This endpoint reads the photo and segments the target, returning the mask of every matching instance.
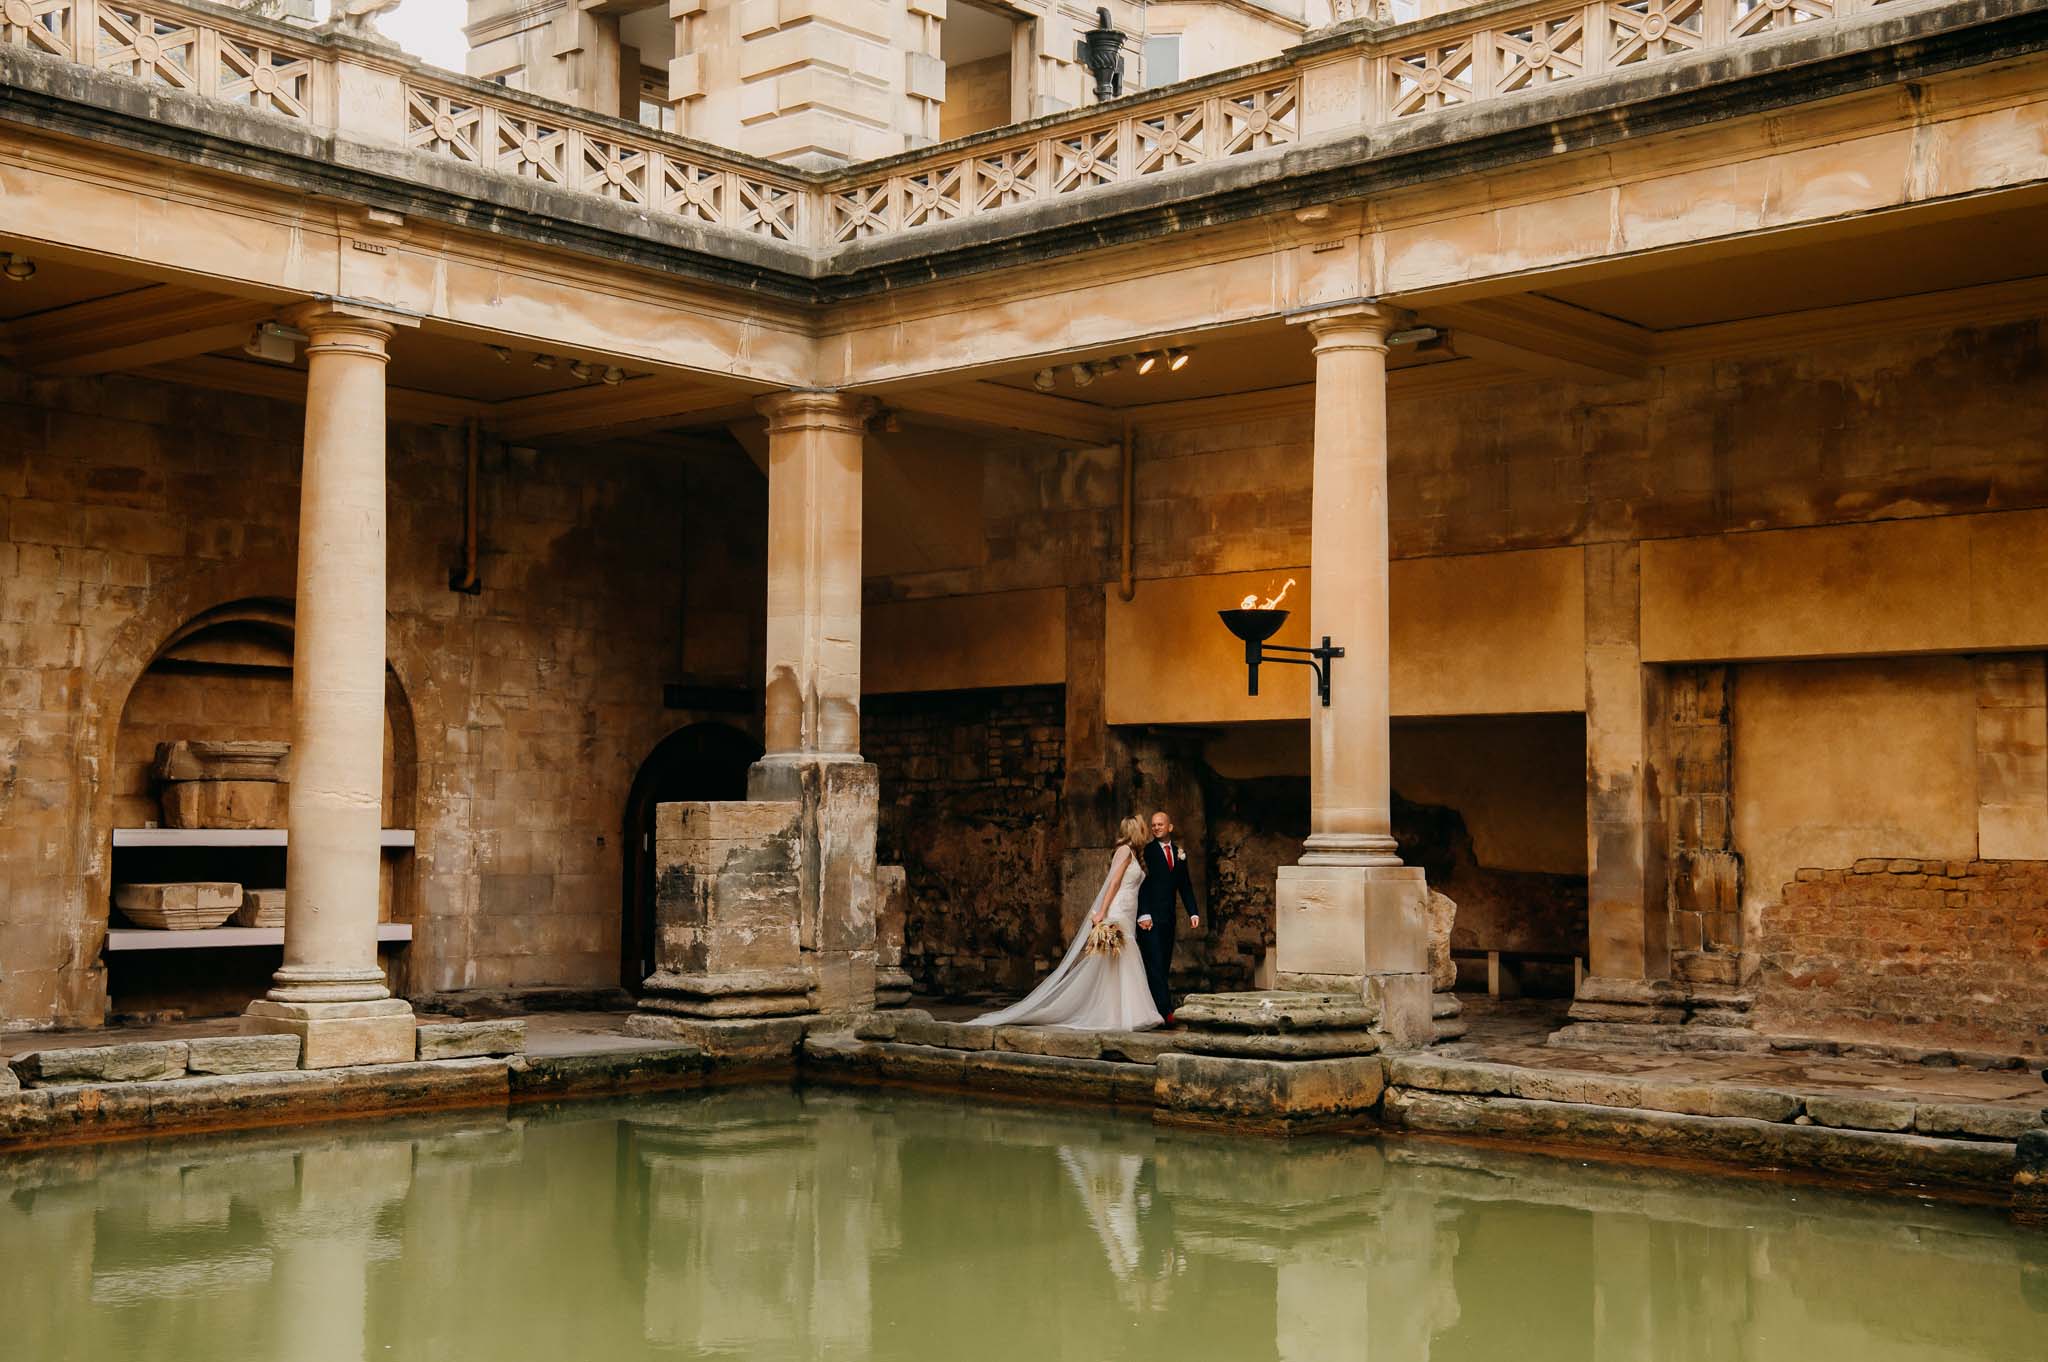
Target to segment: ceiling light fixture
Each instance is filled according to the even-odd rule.
[[[1032,378],[1033,387],[1042,392],[1052,392],[1056,386],[1057,378],[1054,370],[1050,368],[1045,368],[1038,371]]]
[[[587,362],[573,359],[568,366],[569,372],[580,381],[588,381],[597,371]]]
[[[601,376],[603,382],[607,385],[617,385],[626,377],[623,370],[615,365],[603,369]]]
[[[1147,375],[1153,371],[1163,357],[1161,353],[1157,351],[1143,353],[1138,359],[1137,372],[1141,375]]]
[[[1436,339],[1439,333],[1436,327],[1423,326],[1394,332],[1387,336],[1388,346],[1423,343]]]
[[[33,277],[39,271],[35,261],[29,257],[19,254],[8,254],[5,259],[4,274],[10,280],[16,282],[25,282]]]
[[[243,352],[251,357],[277,363],[290,364],[297,359],[297,346],[310,338],[306,332],[272,321],[266,321],[257,326],[243,347]]]
[[[552,370],[557,362],[554,356],[547,354],[536,354],[531,361],[531,367],[543,370]]]
[[[505,347],[496,345],[487,345],[487,348],[500,363],[510,363],[513,356],[511,350]]]
[[[1084,388],[1091,385],[1095,381],[1096,375],[1094,369],[1087,363],[1077,363],[1070,366],[1069,375],[1076,388]]]
[[[1187,348],[1174,348],[1165,352],[1170,372],[1178,372],[1186,366],[1191,358],[1192,350]]]

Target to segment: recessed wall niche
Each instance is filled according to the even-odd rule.
[[[285,603],[246,602],[206,612],[180,630],[138,678],[129,695],[117,734],[112,779],[116,830],[146,829],[163,824],[152,767],[161,742],[291,741],[293,639],[291,609]],[[195,945],[202,933],[165,933],[161,942],[124,933],[124,948],[106,951],[110,1010],[113,1014],[194,1017],[235,1014],[265,990],[281,959],[281,945]],[[247,888],[286,887],[284,846],[207,845],[204,830],[178,834],[193,844],[124,846],[117,831],[110,883],[231,880]],[[414,748],[409,704],[394,674],[387,669],[383,774],[383,827],[413,828]],[[379,921],[409,923],[413,857],[409,848],[395,847],[382,855]],[[396,942],[381,953],[394,992],[402,992],[404,951]],[[109,927],[129,928],[118,909],[109,908]],[[161,949],[133,948],[137,940]]]

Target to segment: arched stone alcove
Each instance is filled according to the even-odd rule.
[[[146,827],[161,821],[152,765],[160,742],[248,740],[290,742],[292,714],[293,615],[288,598],[260,595],[202,609],[170,629],[145,663],[134,671],[102,741],[96,875],[89,877],[84,909],[90,936],[101,942],[109,925],[121,925],[109,902],[115,883],[137,879],[222,879],[253,887],[284,886],[284,849],[184,847],[138,851],[112,847],[116,829]],[[116,1015],[231,1015],[265,988],[277,959],[277,948],[250,948],[113,953],[94,973],[99,1007]],[[387,666],[382,822],[388,829],[417,827],[418,747],[414,710],[397,671]],[[410,851],[387,851],[380,883],[380,918],[394,923],[413,920],[416,874]],[[386,956],[395,992],[406,984],[403,952]]]

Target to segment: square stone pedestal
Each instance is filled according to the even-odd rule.
[[[301,1040],[300,1068],[313,1069],[410,1062],[416,1058],[416,1024],[410,1004],[398,999],[357,1002],[296,1004],[258,998],[246,1008],[242,1028],[252,1033],[297,1035]]]
[[[1379,1031],[1390,1048],[1419,1048],[1430,1044],[1434,1036],[1428,944],[1428,889],[1420,866],[1298,865],[1279,868],[1276,909],[1275,982],[1279,989],[1362,994],[1376,1007]]]

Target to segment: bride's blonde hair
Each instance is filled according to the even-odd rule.
[[[1120,826],[1119,845],[1129,846],[1135,851],[1142,848],[1149,840],[1149,831],[1143,820],[1134,815],[1124,819]]]

